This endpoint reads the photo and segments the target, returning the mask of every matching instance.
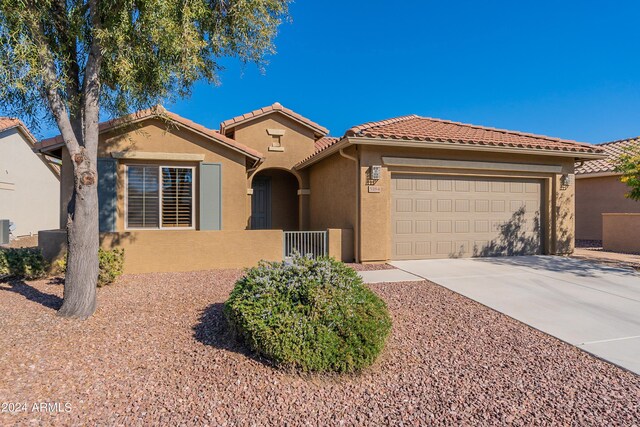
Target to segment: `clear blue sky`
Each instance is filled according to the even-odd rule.
[[[242,67],[236,61],[226,60],[219,88],[199,84],[191,98],[166,107],[208,127],[218,128],[220,121],[278,101],[330,129],[332,135],[339,135],[353,125],[410,113],[483,125],[537,133],[589,142],[600,142],[640,135],[640,1],[462,1],[300,0],[291,6],[292,23],[283,25],[276,40],[278,53],[272,57],[263,76],[253,64]]]

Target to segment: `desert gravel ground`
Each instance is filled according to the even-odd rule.
[[[0,413],[0,425],[324,425],[413,425],[436,424],[461,425],[638,425],[640,418],[640,378],[436,285],[426,282],[390,283],[371,286],[387,302],[395,324],[382,358],[372,367],[359,375],[346,377],[306,376],[278,371],[245,353],[226,336],[221,307],[240,271],[218,271],[124,276],[117,284],[99,290],[99,308],[95,316],[85,322],[60,319],[54,314],[62,293],[61,284],[48,280],[0,285],[0,402],[27,402],[27,411],[14,414]],[[31,411],[34,402],[71,404],[71,411],[51,415]]]
[[[367,264],[353,263],[347,263],[347,265],[357,271],[374,271],[385,270],[396,269],[389,264],[383,263],[371,263]]]

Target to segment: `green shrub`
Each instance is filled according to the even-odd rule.
[[[0,247],[0,278],[11,275],[10,274],[9,264],[7,258],[6,249],[1,249]]]
[[[225,306],[225,314],[233,332],[255,352],[268,359],[277,366],[317,372],[354,372],[372,364],[383,348],[391,327],[391,322],[385,303],[363,284],[356,272],[342,263],[329,258],[313,259],[296,256],[291,264],[261,262],[258,267],[247,270],[245,276],[237,282]]]
[[[99,251],[99,264],[98,287],[114,283],[119,276],[123,274],[124,268],[124,249],[120,249],[104,250],[100,248]]]
[[[2,248],[0,251],[0,277],[9,276],[21,277],[28,280],[38,279],[46,276],[47,272],[48,266],[42,255],[41,251],[36,248]]]
[[[124,264],[124,249],[119,249],[105,250],[100,247],[98,252],[99,260],[99,272],[97,286],[100,287],[114,283],[119,276],[123,274]],[[55,270],[61,274],[66,272],[67,259],[65,257],[56,261],[55,266]]]

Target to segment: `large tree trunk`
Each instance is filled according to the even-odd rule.
[[[98,269],[99,225],[97,183],[97,154],[99,127],[100,72],[102,60],[102,54],[97,33],[102,27],[99,12],[99,0],[88,0],[88,10],[95,33],[90,39],[90,48],[82,81],[82,90],[78,92],[80,80],[79,64],[75,63],[66,71],[71,74],[71,83],[69,87],[62,86],[54,56],[50,51],[43,22],[35,18],[26,21],[35,43],[39,48],[37,52],[41,64],[45,95],[70,155],[74,176],[74,190],[68,206],[67,236],[68,252],[63,304],[58,314],[65,317],[87,318],[95,312]],[[71,58],[76,58],[75,50],[72,46]],[[64,1],[60,6],[63,11],[66,7]],[[76,43],[72,40],[67,40],[71,45]],[[67,97],[61,96],[66,91]]]
[[[64,300],[58,314],[65,317],[87,318],[93,314],[96,308],[96,292],[98,272],[98,254],[99,243],[97,177],[95,154],[83,150],[71,157],[74,169],[74,191],[68,209],[67,237],[68,249],[68,256],[64,290]]]
[[[85,70],[80,108],[83,116],[77,119],[82,121],[82,143],[76,139],[76,144],[67,144],[74,169],[74,191],[70,202],[67,229],[68,255],[63,304],[58,313],[62,316],[69,317],[87,318],[96,311],[96,292],[99,267],[98,251],[99,247],[99,233],[97,154],[99,138],[99,113],[100,81],[99,76],[102,56],[97,38],[94,34]],[[100,29],[100,21],[98,11],[98,0],[89,0],[89,13],[95,29]],[[70,126],[76,129],[80,126]]]

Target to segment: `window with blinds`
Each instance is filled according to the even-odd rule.
[[[193,206],[192,199],[192,169],[188,168],[178,168],[162,167],[162,227],[192,227],[192,210]]]
[[[157,166],[129,166],[127,169],[127,226],[130,228],[159,228],[159,170]]]
[[[187,168],[150,166],[144,165],[127,165],[127,197],[126,224],[127,228],[193,228],[193,168]]]

